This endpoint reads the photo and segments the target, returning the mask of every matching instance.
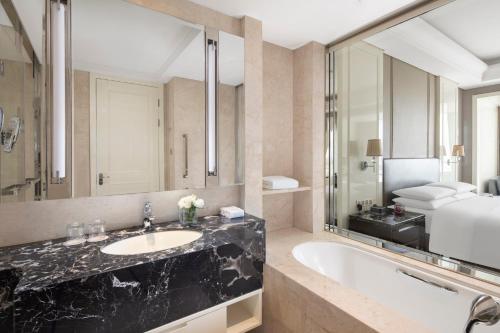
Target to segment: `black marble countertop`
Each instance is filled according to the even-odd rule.
[[[203,236],[194,242],[179,247],[156,252],[136,255],[113,255],[102,253],[99,249],[116,241],[146,233],[141,226],[108,232],[109,239],[95,243],[86,243],[74,246],[67,246],[63,245],[65,238],[0,248],[0,271],[15,268],[20,272],[20,280],[16,287],[15,293],[31,290],[37,290],[67,281],[84,278],[91,276],[168,258],[212,248],[231,243],[234,237],[234,230],[230,234],[227,230],[238,226],[238,237],[252,241],[249,237],[255,237],[255,232],[260,233],[264,232],[263,224],[264,220],[249,215],[231,220],[218,216],[200,218],[198,223],[194,225],[183,225],[178,222],[155,223],[155,231],[178,230],[194,230],[202,232]],[[245,230],[249,230],[248,237],[245,236]]]

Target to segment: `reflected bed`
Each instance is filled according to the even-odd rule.
[[[404,204],[406,210],[423,214],[425,215],[425,231],[429,240],[429,251],[444,256],[498,269],[500,269],[500,222],[500,198],[496,197],[480,196],[467,192],[456,192],[449,201],[432,209],[424,209],[410,205]],[[439,182],[439,159],[384,159],[384,204],[389,206],[393,205],[393,200],[397,197],[393,192],[403,189],[408,189],[423,186],[428,189],[431,183]],[[421,199],[423,203],[433,202],[426,199]],[[418,202],[413,198],[408,201]]]

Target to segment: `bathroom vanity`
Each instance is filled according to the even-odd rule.
[[[143,332],[151,330],[155,332],[193,332],[200,324],[205,332],[211,332],[202,319],[215,326],[213,332],[242,332],[261,324],[261,293],[265,255],[265,235],[264,220],[247,215],[245,217],[230,220],[218,216],[203,218],[196,225],[182,225],[177,222],[156,224],[153,233],[174,230],[188,230],[201,232],[202,236],[193,242],[182,246],[156,252],[130,255],[115,255],[103,253],[102,248],[118,241],[147,233],[144,229],[138,227],[110,232],[107,240],[97,243],[87,243],[70,247],[63,245],[64,239],[60,239],[4,248],[0,248],[0,332]]]

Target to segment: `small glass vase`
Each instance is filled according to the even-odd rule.
[[[188,209],[184,208],[180,208],[179,211],[179,219],[181,224],[193,224],[198,222],[198,213],[196,208],[194,207]]]

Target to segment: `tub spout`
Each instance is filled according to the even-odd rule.
[[[479,295],[474,301],[472,305],[468,320],[467,319],[466,326],[464,332],[467,333],[471,333],[474,325],[478,323],[483,323],[489,326],[496,324],[500,319],[500,304],[495,301],[491,296],[483,295]]]

